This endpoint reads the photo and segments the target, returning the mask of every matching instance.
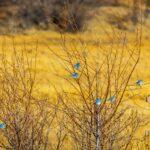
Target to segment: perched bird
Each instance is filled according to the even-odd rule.
[[[102,102],[103,101],[99,98],[97,98],[96,101],[96,105],[98,105],[99,106]]]
[[[116,99],[116,97],[115,96],[111,96],[109,99],[110,102],[114,102]]]
[[[2,129],[6,128],[6,125],[4,123],[0,123],[0,129]]]
[[[142,80],[137,80],[136,83],[138,86],[142,86],[144,83],[144,81]]]
[[[81,66],[79,62],[75,64],[74,67],[76,70],[80,69],[80,65]]]
[[[73,73],[72,76],[75,80],[76,79],[79,77],[78,73]]]

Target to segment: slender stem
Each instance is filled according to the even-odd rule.
[[[96,150],[101,150],[100,144],[101,146],[100,141],[100,118],[98,109],[97,108],[96,117]]]

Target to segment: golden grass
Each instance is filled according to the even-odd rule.
[[[47,96],[53,96],[54,92],[51,87],[51,82],[57,86],[65,84],[63,80],[58,81],[53,73],[53,69],[52,64],[59,70],[59,73],[64,73],[59,64],[58,59],[53,57],[47,46],[47,45],[52,49],[58,52],[60,48],[59,44],[60,38],[60,34],[54,31],[38,31],[33,29],[24,34],[25,35],[18,34],[11,36],[0,36],[0,53],[2,53],[2,49],[10,59],[13,47],[18,51],[25,49],[31,58],[35,52],[36,48],[38,53],[37,58],[37,69],[36,69],[38,81],[40,86],[38,87],[39,93],[43,94]],[[89,24],[87,32],[75,34],[67,34],[67,43],[74,41],[79,37],[83,40],[88,44],[88,50],[94,57],[97,53],[97,45],[95,39],[102,39],[102,41],[106,41],[108,37],[104,31],[107,27],[107,31],[111,31],[113,29],[106,22],[102,22],[99,24],[96,23],[97,19],[94,18],[92,23]],[[150,82],[150,51],[149,46],[150,48],[149,37],[150,31],[147,26],[144,26],[143,29],[142,52],[140,61],[135,71],[131,82],[134,83],[138,78],[144,80],[144,82]],[[150,85],[146,85],[142,88],[133,92],[133,94],[139,94],[131,99],[125,99],[125,105],[131,105],[135,109],[137,109],[140,114],[143,114],[143,118],[146,117],[148,118],[150,115],[150,104],[146,102],[146,98],[150,93]],[[141,137],[143,136],[145,130],[150,130],[150,125],[148,125],[140,129],[137,133],[138,136]],[[126,32],[130,42],[135,34],[135,32]],[[13,40],[15,44],[15,48],[13,45]]]

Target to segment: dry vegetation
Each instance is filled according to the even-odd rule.
[[[108,6],[112,6],[119,7],[121,6],[128,9],[126,9],[127,14],[124,16],[120,16],[118,19],[118,14],[111,14],[110,18],[108,18],[110,23],[115,24],[119,24],[117,28],[123,29],[127,29],[127,27],[125,27],[123,22],[127,22],[131,21],[134,25],[136,25],[140,22],[139,17],[140,16],[139,11],[140,13],[139,7],[141,3],[141,0],[134,0],[130,2],[132,3],[127,3],[127,1],[117,0],[62,0],[36,0],[38,1],[30,0],[14,0],[16,1],[10,0],[4,1],[2,0],[0,4],[1,11],[0,12],[0,19],[1,31],[5,32],[3,33],[10,32],[17,32],[35,27],[39,29],[45,29],[45,30],[50,28],[54,29],[54,24],[58,31],[58,29],[62,31],[69,32],[76,32],[84,30],[86,26],[86,21],[92,18],[93,18],[93,13],[92,15],[91,10],[95,10],[99,7]],[[145,0],[144,4],[145,8],[145,17],[149,17],[149,2]],[[6,29],[3,31],[2,29]]]
[[[56,91],[61,102],[62,102],[61,109],[66,115],[66,118],[68,118],[68,122],[66,128],[68,133],[71,135],[72,141],[70,145],[74,145],[74,149],[97,149],[95,150],[104,149],[132,149],[133,145],[132,141],[136,142],[135,133],[139,127],[146,122],[138,115],[137,111],[132,109],[132,107],[128,106],[121,107],[122,101],[125,97],[126,89],[128,89],[128,85],[133,72],[139,60],[140,52],[140,35],[137,39],[137,43],[135,48],[131,51],[125,46],[128,46],[124,43],[126,36],[122,39],[118,37],[114,36],[112,41],[108,47],[110,48],[104,47],[101,44],[97,47],[99,52],[96,54],[100,57],[95,57],[91,56],[86,50],[88,48],[84,42],[79,40],[80,50],[72,41],[73,50],[69,50],[69,45],[66,41],[65,36],[62,36],[62,43],[61,47],[62,51],[62,55],[60,57],[60,51],[56,52],[51,49],[50,50],[57,58],[61,60],[60,64],[65,71],[68,76],[66,77],[63,75],[57,74],[58,70],[56,68],[56,76],[65,80],[65,86],[61,85],[61,92]],[[102,101],[100,105],[96,104],[96,98],[100,98]],[[71,77],[76,72],[77,78],[75,75],[74,79],[68,78],[69,74]],[[113,97],[116,100],[109,100]],[[74,67],[77,62],[78,66]],[[121,39],[123,43],[119,43]],[[64,88],[67,86],[69,89]],[[80,65],[78,64],[80,61]],[[96,58],[93,60],[91,59]]]
[[[45,0],[44,3],[39,2],[30,4],[26,1],[17,1],[16,5],[21,7],[19,14],[22,19],[20,23],[31,28],[35,25],[44,27],[45,29],[49,28],[49,19],[54,23],[56,23],[60,29],[61,33],[49,30],[45,31],[29,30],[26,35],[0,36],[0,43],[1,47],[0,54],[1,59],[0,64],[0,121],[6,125],[5,129],[0,129],[0,149],[27,150],[95,150],[114,150],[118,149],[129,150],[149,150],[150,127],[149,120],[150,109],[149,104],[145,100],[149,93],[149,84],[146,86],[136,86],[136,80],[143,79],[145,84],[149,82],[150,73],[148,69],[143,71],[143,68],[150,68],[149,57],[149,33],[146,29],[148,18],[146,21],[142,31],[139,15],[137,15],[137,11],[139,12],[138,4],[132,6],[130,10],[120,5],[120,1],[114,1],[115,7],[109,6],[100,8],[89,2],[91,1],[86,2],[86,6],[82,5],[85,1],[70,1],[66,4],[54,1],[52,4],[56,6],[52,12],[46,11],[51,7],[48,2],[52,2]],[[85,16],[86,12],[82,12],[90,3],[95,10],[88,10],[89,15],[95,17],[88,22]],[[74,32],[83,30],[84,23],[88,23],[87,31],[83,32],[78,32],[75,34],[63,32],[65,31]],[[134,31],[129,28],[123,30],[118,27],[123,26],[125,21],[127,21],[127,27],[130,25]],[[113,23],[108,17],[112,18],[111,14],[114,14]],[[117,24],[110,29],[110,23]],[[148,12],[149,7],[146,7],[145,12]],[[20,3],[26,3],[23,7]],[[128,16],[127,20],[123,19]],[[143,32],[143,40],[141,41]]]

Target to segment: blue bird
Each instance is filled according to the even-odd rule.
[[[0,129],[2,129],[6,128],[6,125],[4,123],[0,123]]]
[[[79,62],[75,64],[74,67],[76,70],[80,69],[80,63]]]
[[[137,80],[136,83],[138,86],[142,86],[144,83],[144,81],[142,80]]]
[[[96,101],[96,105],[98,105],[99,106],[102,102],[103,101],[99,98],[97,98]]]
[[[79,77],[78,73],[73,73],[72,76],[75,80],[76,79]]]
[[[111,96],[109,99],[110,102],[114,102],[116,99],[116,97],[115,96]]]

